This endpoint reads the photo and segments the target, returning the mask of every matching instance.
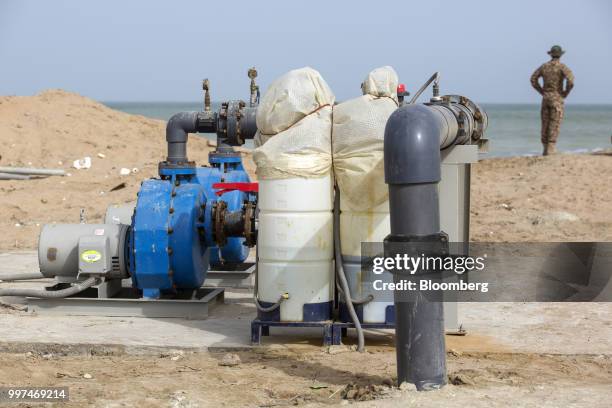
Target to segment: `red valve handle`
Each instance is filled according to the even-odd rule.
[[[233,191],[251,192],[258,193],[258,182],[229,182],[227,183],[214,183],[212,186],[213,189],[218,189],[215,193],[218,197],[225,193]]]

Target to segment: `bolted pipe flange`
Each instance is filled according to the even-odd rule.
[[[224,246],[227,242],[227,238],[224,232],[224,227],[225,213],[227,209],[227,202],[219,200],[213,203],[212,210],[213,232],[213,239],[217,244],[220,247]]]

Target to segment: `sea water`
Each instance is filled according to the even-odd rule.
[[[529,155],[541,154],[542,147],[540,140],[540,106],[535,104],[482,104],[488,115],[489,123],[485,136],[489,141],[489,153],[483,157],[491,157]],[[575,105],[567,104],[565,112],[565,117],[561,127],[561,132],[558,142],[558,149],[565,152],[585,152],[612,147],[611,141],[612,133],[612,105]],[[202,102],[189,103],[165,102],[106,102],[107,106],[124,112],[146,116],[152,118],[167,120],[176,112],[202,110]],[[212,109],[216,111],[219,107],[219,103],[213,103]],[[253,147],[252,141],[247,141],[246,147]],[[208,138],[214,139],[215,135],[201,135]]]
[[[489,157],[541,154],[542,148],[540,138],[541,121],[540,116],[540,106],[528,104],[487,104],[483,106],[488,115],[489,125],[484,137],[490,140]],[[612,105],[566,105],[565,116],[562,124],[557,146],[559,150],[566,152],[583,152],[612,147],[611,141],[612,131]]]

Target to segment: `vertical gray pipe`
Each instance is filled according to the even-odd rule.
[[[438,115],[429,107],[421,105],[403,105],[390,116],[385,129],[384,150],[385,181],[389,186],[391,234],[387,239],[399,237],[429,236],[440,232],[440,223],[438,193],[437,185],[441,178],[440,140],[443,130]],[[446,384],[446,359],[443,317],[443,303],[430,301],[420,296],[408,301],[402,301],[400,293],[395,292],[395,319],[398,385],[404,382],[414,383],[418,390],[430,390],[440,388]],[[394,280],[399,281],[402,276],[395,275]]]

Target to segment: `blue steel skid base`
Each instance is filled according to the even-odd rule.
[[[251,343],[254,345],[261,345],[261,336],[270,336],[270,327],[297,327],[301,328],[318,327],[323,329],[323,346],[338,345],[342,345],[342,338],[346,336],[349,328],[355,328],[353,323],[331,321],[313,322],[291,322],[263,321],[256,319],[251,322]],[[394,329],[394,323],[362,323],[363,329]]]
[[[342,344],[342,337],[346,336],[349,328],[354,328],[354,323],[342,320],[348,320],[348,315],[341,302],[338,310],[339,320],[306,321],[302,322],[281,322],[277,320],[264,320],[256,319],[251,322],[251,340],[253,345],[261,345],[261,336],[268,336],[270,332],[269,328],[273,326],[276,327],[319,327],[323,328],[323,346],[336,345]],[[360,323],[364,329],[394,329],[394,307],[391,305],[386,308],[386,313],[385,322],[381,323]],[[359,320],[363,321],[363,306],[359,305],[355,307]],[[276,313],[278,319],[281,316]]]
[[[254,345],[260,345],[262,336],[270,336],[270,327],[291,327],[308,328],[317,327],[323,329],[323,345],[325,346],[341,344],[341,334],[339,329],[335,330],[333,321],[303,322],[291,322],[265,321],[256,319],[251,322],[251,343]]]
[[[251,343],[254,345],[261,345],[261,336],[270,336],[270,327],[318,327],[323,328],[323,346],[336,345],[341,345],[343,338],[347,336],[349,328],[354,329],[355,327],[348,317],[348,312],[341,301],[338,311],[339,320],[308,321],[300,322],[283,322],[276,320],[266,320],[256,319],[251,322]],[[394,305],[387,306],[385,313],[385,322],[375,323],[363,323],[363,305],[356,305],[355,310],[360,321],[362,329],[384,329],[395,330],[395,309]],[[456,330],[446,330],[446,335],[456,335],[463,336],[468,333],[461,326]]]
[[[298,327],[302,328],[313,327],[318,327],[323,328],[323,346],[338,345],[342,345],[342,339],[348,335],[348,329],[354,329],[354,324],[349,322],[332,321],[312,322],[291,322],[263,321],[256,319],[251,322],[251,341],[252,345],[261,345],[261,336],[270,336],[270,327]],[[395,322],[390,323],[360,323],[363,329],[384,329],[395,330]],[[456,331],[446,331],[446,335],[465,336],[468,332],[461,327]]]

